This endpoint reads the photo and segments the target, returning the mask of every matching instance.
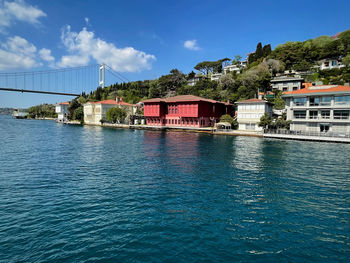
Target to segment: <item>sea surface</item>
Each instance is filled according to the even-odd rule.
[[[290,141],[245,137],[215,136],[195,133],[128,130],[83,126],[70,126],[42,120],[18,120],[0,114],[0,262],[252,262],[349,262],[350,254],[350,145],[342,144]]]

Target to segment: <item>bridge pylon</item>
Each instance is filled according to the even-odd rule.
[[[102,88],[104,88],[105,84],[105,69],[106,65],[105,64],[101,64],[99,68],[99,86]]]

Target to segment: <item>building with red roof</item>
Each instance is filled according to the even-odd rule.
[[[329,132],[345,134],[350,134],[350,86],[334,85],[320,85],[318,86],[309,86],[306,88],[300,90],[284,93],[282,97],[286,100],[287,116],[287,120],[292,120],[291,130],[298,131],[318,132],[327,133]]]
[[[69,102],[61,102],[56,104],[55,111],[58,115],[57,120],[59,122],[63,122],[67,120],[68,112],[68,110]]]
[[[84,109],[84,123],[88,124],[92,124],[96,125],[101,124],[101,120],[105,120],[108,109],[117,107],[119,108],[123,108],[127,113],[127,118],[131,115],[135,114],[137,110],[137,105],[124,102],[122,98],[117,97],[115,101],[111,99],[95,102],[87,102],[87,103],[83,105]]]
[[[182,95],[178,96],[165,98],[156,98],[145,100],[143,101],[144,107],[144,115],[146,119],[146,124],[153,126],[194,127],[207,127],[214,126],[215,123],[219,121],[220,117],[225,114],[232,114],[233,110],[233,105],[231,104],[191,95]]]
[[[259,127],[258,124],[260,122],[260,118],[267,112],[271,117],[272,113],[272,105],[268,101],[260,99],[253,98],[251,99],[240,101],[236,103],[238,105],[237,110],[237,121],[239,125],[239,130],[248,131],[261,131],[263,127]]]

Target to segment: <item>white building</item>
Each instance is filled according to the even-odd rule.
[[[116,100],[107,100],[96,102],[87,102],[87,103],[83,105],[84,109],[84,123],[89,124],[97,125],[101,124],[101,120],[105,120],[108,109],[117,107],[122,108],[127,111],[127,118],[131,115],[135,115],[138,108],[136,104],[130,104],[123,101],[122,98],[117,97]]]
[[[292,121],[290,130],[305,132],[320,132],[325,133],[330,132],[344,134],[350,134],[350,86],[328,85],[324,85],[322,86],[311,86],[301,90],[284,93],[283,97],[286,101],[287,115],[287,119]]]
[[[64,102],[56,104],[55,111],[58,115],[57,120],[58,122],[62,122],[67,121],[67,117],[69,112],[68,111],[69,102]]]
[[[240,73],[241,67],[238,65],[228,65],[226,66],[225,66],[223,70],[224,70],[224,74],[229,74],[227,73],[233,72]]]
[[[189,86],[193,86],[199,81],[202,79],[206,79],[207,77],[203,75],[199,74],[196,74],[195,76],[187,81],[187,83]]]
[[[325,59],[321,60],[318,62],[320,66],[320,70],[332,69],[345,67],[346,66],[342,64],[341,59],[335,58],[327,58],[329,59]]]
[[[270,81],[272,90],[280,90],[284,92],[299,90],[303,88],[302,84],[304,83],[304,79],[300,77],[292,77],[286,76],[282,76],[280,77],[276,77]]]
[[[239,130],[254,131],[262,131],[263,129],[264,128],[258,126],[259,121],[260,123],[260,118],[266,113],[268,113],[271,117],[272,113],[272,106],[269,102],[265,100],[255,99],[250,99],[242,101],[235,103],[238,105],[237,114],[237,119],[239,126]]]
[[[222,75],[222,73],[215,73],[211,75],[211,81],[219,81],[219,80]]]

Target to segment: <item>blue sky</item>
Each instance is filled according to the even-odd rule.
[[[345,0],[323,1],[271,1],[152,1],[107,1],[59,0],[55,1],[39,0],[0,0],[0,72],[14,72],[61,68],[88,65],[104,62],[131,80],[153,79],[167,73],[175,67],[185,73],[190,72],[197,63],[204,60],[216,60],[225,57],[233,58],[237,53],[243,57],[255,49],[257,42],[269,43],[274,47],[287,41],[301,41],[323,35],[332,35],[350,28],[348,17],[350,6],[350,1]],[[46,102],[53,103],[69,99],[69,97],[15,93],[0,91],[0,107],[25,107]]]

